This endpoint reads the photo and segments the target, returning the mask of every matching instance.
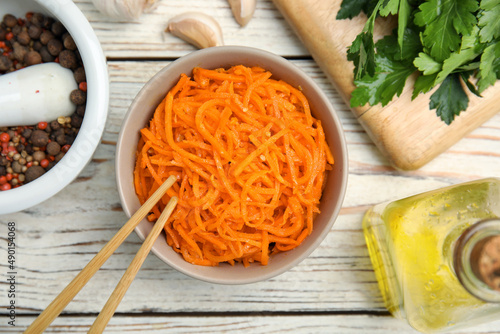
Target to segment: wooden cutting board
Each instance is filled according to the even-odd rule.
[[[416,77],[410,77],[402,94],[384,107],[380,105],[352,108],[353,113],[380,150],[396,168],[410,170],[419,168],[453,145],[464,136],[500,111],[500,84],[498,83],[483,92],[482,98],[469,94],[469,107],[449,127],[437,117],[434,110],[429,109],[429,98],[433,91],[426,94],[420,94],[415,100],[411,101],[412,89]],[[289,23],[348,105],[353,88],[353,64],[346,59],[346,51],[363,27],[367,18],[362,16],[349,20],[337,20],[336,16],[342,0],[272,0]],[[376,39],[390,33],[395,23],[394,18],[377,19],[374,35]]]

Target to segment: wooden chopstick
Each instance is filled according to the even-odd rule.
[[[66,287],[35,320],[27,329],[24,334],[38,334],[43,332],[62,311],[76,295],[124,241],[137,226],[169,188],[175,183],[176,179],[174,176],[170,176],[148,199],[134,214],[116,234]]]
[[[111,295],[88,332],[90,334],[99,334],[103,332],[105,328],[125,294],[151,249],[154,243],[160,234],[177,203],[178,199],[177,197],[172,197],[165,208],[134,258]]]

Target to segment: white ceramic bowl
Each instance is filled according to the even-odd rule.
[[[210,48],[194,52],[177,60],[160,71],[148,82],[138,94],[131,105],[122,125],[117,147],[116,168],[118,188],[123,208],[127,215],[131,216],[140,206],[133,184],[133,171],[135,164],[137,143],[139,139],[139,130],[147,124],[158,104],[177,81],[182,73],[190,75],[195,66],[206,68],[228,68],[233,65],[260,66],[270,71],[275,79],[282,79],[296,87],[300,86],[309,101],[313,115],[322,121],[327,141],[334,155],[335,163],[328,175],[320,206],[321,213],[315,218],[313,231],[300,246],[290,251],[272,255],[267,266],[255,263],[247,268],[240,264],[233,266],[222,264],[217,267],[206,267],[194,265],[187,262],[166,243],[165,234],[159,237],[152,249],[157,256],[172,267],[189,276],[212,283],[229,284],[251,283],[267,279],[282,273],[291,268],[307,257],[323,240],[329,232],[341,208],[347,183],[348,163],[346,146],[342,127],[335,111],[324,94],[311,78],[286,59],[268,52],[248,47],[227,46]],[[152,228],[153,224],[144,219],[135,230],[143,240]]]
[[[18,17],[24,17],[27,12],[39,12],[52,17],[60,21],[71,35],[76,43],[84,64],[88,86],[86,111],[79,134],[69,150],[61,161],[56,164],[53,168],[37,179],[20,187],[6,191],[0,192],[0,214],[5,214],[20,211],[40,203],[54,195],[75,179],[90,160],[101,138],[106,121],[109,101],[109,84],[106,61],[100,44],[93,30],[84,15],[71,0],[1,0],[0,5],[0,16],[10,13]]]

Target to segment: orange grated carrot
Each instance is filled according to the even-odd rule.
[[[215,266],[224,261],[232,265],[240,261],[245,267],[256,261],[267,266],[271,255],[298,247],[314,229],[314,218],[319,212],[319,204],[327,172],[335,161],[326,140],[321,122],[313,117],[307,99],[300,90],[282,81],[273,80],[271,73],[261,68],[238,65],[227,70],[194,68],[192,78],[184,74],[159,105],[147,127],[140,131],[134,174],[134,186],[140,202],[144,202],[170,175],[175,175],[178,181],[157,204],[148,216],[149,221],[157,219],[172,195],[179,198],[178,204],[164,227],[167,243],[187,261],[196,265]]]

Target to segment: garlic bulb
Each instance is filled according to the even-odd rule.
[[[154,8],[156,4],[157,0],[92,0],[95,6],[99,11],[108,16],[120,19],[131,20],[137,20],[141,14],[150,10]]]
[[[223,45],[223,35],[221,27],[214,18],[206,14],[195,12],[189,12],[180,14],[170,19],[167,27],[165,31],[190,43],[201,49],[210,47]]]
[[[236,20],[241,26],[245,26],[251,19],[255,10],[256,4],[256,0],[228,0],[234,16]]]

